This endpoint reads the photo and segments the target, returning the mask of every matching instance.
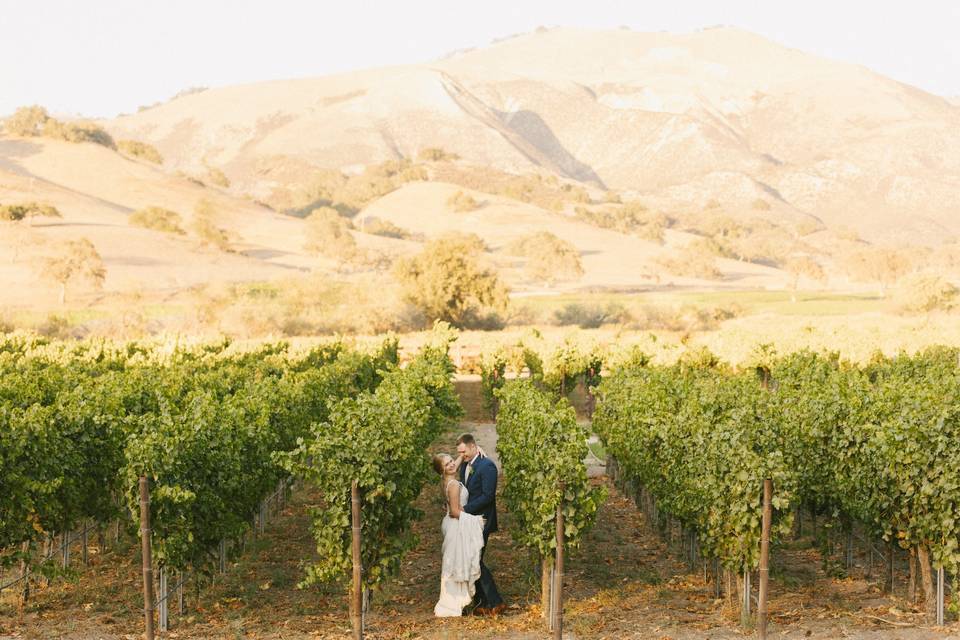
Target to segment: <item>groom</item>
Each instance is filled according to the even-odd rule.
[[[467,513],[484,517],[485,521],[483,532],[484,545],[480,558],[480,578],[476,581],[473,608],[474,615],[497,615],[504,610],[505,606],[495,584],[492,574],[483,561],[487,546],[489,535],[497,530],[496,493],[498,477],[498,469],[490,459],[480,453],[479,448],[473,436],[467,433],[460,436],[457,441],[457,451],[463,460],[459,472],[461,481],[468,490],[469,497],[464,509]]]

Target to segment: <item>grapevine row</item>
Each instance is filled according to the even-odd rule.
[[[267,345],[254,352],[232,355],[226,353],[227,343],[166,353],[139,346],[84,343],[74,347],[15,338],[0,344],[0,456],[5,473],[0,474],[0,547],[4,564],[37,562],[34,550],[41,541],[59,532],[69,532],[84,520],[105,522],[120,515],[126,505],[133,525],[139,525],[137,481],[142,474],[150,478],[154,552],[160,566],[175,569],[203,569],[212,559],[210,551],[223,539],[237,539],[244,533],[260,501],[288,474],[274,454],[291,450],[314,422],[325,420],[334,400],[376,387],[382,368],[396,362],[396,342],[387,342],[379,354],[368,356],[344,349],[340,344],[321,346],[303,356],[290,356],[285,345]]]
[[[933,608],[931,565],[955,575],[960,567],[960,506],[957,499],[960,475],[960,353],[957,349],[933,348],[913,356],[877,357],[865,367],[843,362],[834,354],[797,353],[778,358],[761,352],[755,367],[736,371],[703,352],[671,366],[653,366],[639,356],[603,383],[594,425],[624,476],[655,498],[657,508],[696,532],[702,552],[732,569],[754,569],[759,556],[762,479],[774,480],[774,535],[784,535],[790,528],[795,504],[839,521],[848,532],[857,523],[868,532],[912,551],[919,560],[928,608]]]

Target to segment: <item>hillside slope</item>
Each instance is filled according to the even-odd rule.
[[[268,82],[208,90],[105,123],[116,136],[142,139],[158,146],[171,167],[192,171],[218,166],[231,177],[236,191],[265,197],[278,184],[269,167],[279,157],[300,160],[319,167],[348,168],[414,155],[426,147],[441,147],[471,162],[515,172],[543,171],[599,187],[631,192],[669,212],[703,208],[713,200],[733,211],[745,209],[759,196],[831,226],[851,227],[868,240],[935,243],[960,233],[960,108],[944,99],[855,66],[807,55],[737,29],[719,28],[684,34],[556,29],[520,36],[428,64],[391,67],[315,79]]]
[[[303,222],[182,179],[93,144],[74,144],[50,140],[0,138],[0,203],[11,204],[34,201],[52,204],[62,213],[62,218],[38,218],[30,224],[3,224],[0,251],[11,258],[0,260],[0,298],[6,303],[40,305],[55,300],[54,285],[42,279],[34,259],[54,251],[59,242],[87,237],[103,258],[107,273],[105,292],[174,292],[195,286],[216,283],[272,279],[309,270],[314,261],[301,252]],[[127,220],[133,211],[148,206],[159,206],[180,213],[188,229],[196,206],[201,200],[211,201],[219,213],[218,223],[232,235],[234,252],[227,253],[202,247],[195,237],[170,234],[131,226]]]

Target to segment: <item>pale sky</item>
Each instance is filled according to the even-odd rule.
[[[0,0],[0,115],[12,112],[17,106],[38,103],[55,113],[110,116],[165,99],[190,86],[217,86],[274,79],[315,76],[377,66],[431,61],[455,49],[486,45],[494,38],[531,31],[540,25],[609,28],[625,25],[637,31],[687,32],[723,23],[753,31],[788,46],[834,59],[861,64],[883,74],[937,94],[960,96],[960,0],[701,0],[563,1],[524,0],[470,2],[422,0],[343,0],[336,2],[317,0]]]

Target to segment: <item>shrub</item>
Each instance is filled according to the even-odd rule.
[[[676,276],[713,280],[719,279],[723,276],[717,268],[714,256],[703,247],[701,243],[693,242],[673,256],[661,257],[658,262],[670,273]]]
[[[877,283],[881,295],[885,295],[886,289],[894,284],[911,270],[910,254],[905,251],[890,248],[872,247],[850,253],[844,257],[844,267],[850,278],[863,282]]]
[[[193,220],[191,228],[200,241],[202,246],[212,246],[222,251],[230,251],[230,233],[218,226],[219,213],[214,204],[206,199],[201,199],[195,207]]]
[[[106,276],[106,270],[101,257],[92,242],[85,238],[64,242],[59,248],[59,252],[44,259],[41,264],[41,274],[60,285],[60,304],[65,303],[67,285],[72,282],[79,281],[85,281],[95,288],[101,288]]]
[[[761,198],[756,198],[752,203],[752,209],[760,211],[768,211],[772,208],[769,202]]]
[[[389,221],[378,218],[363,221],[363,231],[370,234],[398,239],[409,239],[413,237],[413,234]]]
[[[441,148],[429,147],[421,150],[416,158],[421,162],[432,161],[436,162],[441,161],[451,161],[459,159],[458,154],[450,153]]]
[[[462,191],[458,191],[449,197],[446,203],[447,207],[456,212],[460,213],[473,211],[479,208],[479,203],[470,195]]]
[[[554,312],[554,319],[557,324],[563,326],[575,325],[581,328],[588,329],[598,328],[608,324],[618,324],[629,320],[630,315],[623,305],[612,302],[605,305],[594,304],[569,303]]]
[[[18,108],[13,115],[4,121],[4,129],[10,134],[25,136],[43,136],[73,142],[90,142],[116,149],[113,139],[104,129],[93,123],[84,121],[72,122],[62,122],[50,117],[46,109],[38,105]]]
[[[863,242],[859,234],[856,230],[848,226],[842,225],[833,229],[835,236],[840,239],[850,242],[857,242],[855,243]]]
[[[313,255],[320,255],[335,260],[341,265],[357,259],[359,254],[355,240],[349,231],[351,225],[348,220],[344,219],[336,210],[328,207],[322,207],[313,211],[306,219],[306,241],[303,247]]]
[[[13,205],[4,205],[0,206],[0,220],[13,221],[14,222],[39,216],[46,217],[61,218],[62,216],[57,208],[49,204],[37,202],[27,202]]]
[[[88,142],[115,149],[116,146],[111,136],[102,127],[90,122],[63,122],[50,118],[45,123],[43,127],[43,135],[55,139],[59,139],[74,143],[81,143]]]
[[[799,236],[806,236],[824,229],[823,224],[813,219],[799,221],[794,227],[795,233]]]
[[[4,121],[4,129],[9,133],[15,135],[32,137],[41,135],[45,124],[50,118],[46,110],[42,107],[38,105],[19,107],[12,115]]]
[[[638,330],[699,331],[715,330],[723,321],[739,316],[742,311],[736,304],[711,307],[699,307],[691,305],[686,305],[679,307],[673,307],[653,305],[645,305],[633,310],[631,328]]]
[[[938,310],[946,310],[952,308],[960,291],[951,283],[942,277],[928,274],[918,274],[905,279],[899,286],[894,300],[902,310],[910,312],[928,312]]]
[[[138,141],[125,139],[117,141],[117,147],[120,152],[130,156],[139,158],[158,165],[163,164],[163,157],[156,148],[151,145]]]
[[[558,280],[580,278],[584,273],[579,253],[572,243],[561,239],[549,232],[543,231],[520,239],[512,243],[505,248],[506,253],[528,258],[525,270],[530,278],[552,285]]]
[[[206,184],[200,179],[194,176],[188,174],[183,171],[179,170],[175,173],[176,176],[196,185],[202,187],[206,187]]]
[[[827,281],[826,275],[820,264],[811,258],[806,256],[796,256],[788,259],[784,264],[784,270],[790,275],[790,287],[793,293],[792,299],[796,301],[796,293],[801,278],[806,278],[814,281],[821,282]]]
[[[177,213],[160,207],[152,206],[137,211],[131,214],[128,220],[130,225],[153,230],[180,235],[185,235],[185,231],[182,227],[182,217]]]
[[[192,86],[184,89],[175,94],[170,100],[172,101],[180,98],[204,92],[208,90],[208,87],[202,86]]]
[[[561,191],[565,193],[567,200],[576,203],[590,203],[591,201],[590,197],[586,189],[581,186],[568,183],[564,183],[561,187]]]
[[[641,202],[631,201],[620,207],[604,207],[597,209],[581,206],[575,207],[575,214],[577,218],[594,226],[613,230],[626,234],[631,234],[663,245],[665,230],[670,224],[670,219],[661,212],[650,212]]]
[[[468,236],[455,236],[429,241],[420,255],[397,260],[394,270],[394,274],[403,287],[407,299],[422,311],[428,321],[443,320],[462,327],[490,322],[490,313],[505,310],[507,303],[507,293],[494,272],[484,268],[479,259],[483,244]]]
[[[217,168],[209,168],[207,174],[207,181],[211,184],[224,188],[229,188],[230,184],[230,181],[223,171]]]

